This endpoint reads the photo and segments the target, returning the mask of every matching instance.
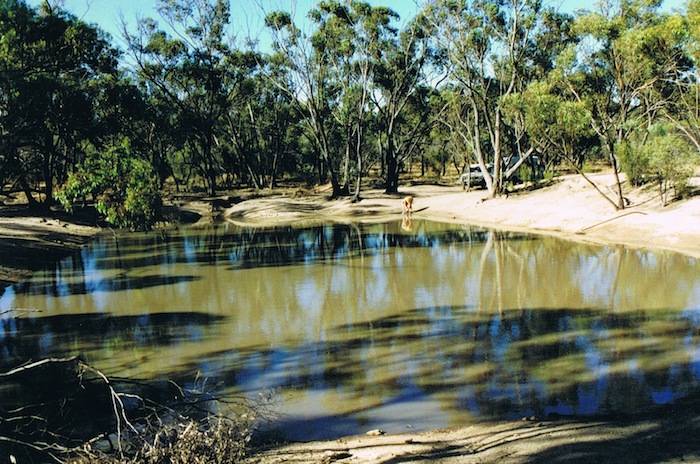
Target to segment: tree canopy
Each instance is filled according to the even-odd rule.
[[[700,153],[700,86],[696,64],[700,56],[700,0],[691,0],[681,13],[664,13],[658,0],[603,0],[573,15],[561,13],[537,0],[482,1],[427,0],[414,18],[400,18],[394,10],[358,0],[321,0],[307,12],[307,21],[288,11],[265,11],[266,49],[253,40],[243,41],[231,20],[230,2],[223,0],[157,0],[157,18],[140,18],[133,29],[122,26],[123,51],[98,25],[88,24],[50,1],[33,8],[23,0],[0,0],[0,195],[22,192],[32,206],[49,206],[57,199],[76,201],[105,194],[93,191],[103,173],[91,172],[116,155],[133,160],[127,169],[153,176],[156,188],[171,180],[180,189],[201,190],[212,196],[223,188],[273,188],[284,178],[311,184],[330,182],[333,197],[349,195],[359,202],[363,185],[380,182],[387,193],[398,193],[403,179],[424,175],[432,165],[435,177],[450,175],[451,181],[474,165],[482,172],[488,192],[495,197],[523,178],[519,171],[537,158],[551,176],[558,169],[572,169],[585,175],[588,165],[603,164],[637,182],[656,182],[679,194]],[[601,191],[615,209],[626,207],[620,175],[615,193]],[[148,201],[140,205],[139,228],[155,220]]]

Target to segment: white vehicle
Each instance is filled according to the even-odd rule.
[[[482,172],[479,164],[471,164],[468,172],[463,173],[460,178],[460,182],[464,188],[475,186],[485,187],[486,183]],[[493,172],[493,165],[488,163],[487,168],[491,172]]]
[[[460,177],[460,182],[464,188],[475,186],[485,187],[486,183],[479,164],[471,164],[468,172],[463,173]],[[544,167],[537,156],[530,156],[521,166],[532,170],[534,179],[540,179],[544,177]],[[502,171],[503,174],[514,166],[521,159],[515,155],[509,159]],[[518,183],[522,181],[519,170],[512,174],[509,178],[513,183]],[[490,174],[493,176],[493,162],[486,165]]]

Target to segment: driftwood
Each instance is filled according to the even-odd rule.
[[[0,373],[0,388],[3,398],[0,408],[0,462],[99,462],[127,463],[186,462],[233,462],[243,456],[255,421],[260,410],[239,398],[223,398],[197,391],[185,391],[173,382],[146,382],[138,380],[110,377],[77,357],[65,357],[30,361]]]

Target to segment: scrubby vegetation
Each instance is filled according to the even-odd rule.
[[[56,194],[67,211],[72,212],[76,201],[80,200],[84,203],[90,198],[98,212],[103,215],[106,221],[116,227],[134,229],[149,228],[157,218],[160,205],[159,187],[155,170],[148,161],[131,153],[128,145],[117,147],[112,147],[103,152],[90,150],[85,160],[69,175],[67,180]]]
[[[109,463],[120,464],[201,463],[235,463],[246,455],[254,428],[261,415],[265,413],[267,404],[262,398],[255,403],[246,400],[217,396],[214,392],[202,390],[185,390],[170,382],[150,382],[110,377],[79,359],[72,358],[46,359],[21,365],[0,374],[0,388],[3,392],[3,401],[0,407],[0,458],[4,462]]]

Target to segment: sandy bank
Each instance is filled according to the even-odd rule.
[[[285,195],[244,201],[226,210],[223,215],[232,222],[243,225],[300,224],[333,221],[350,222],[387,221],[401,216],[401,198],[405,195],[415,196],[414,217],[471,224],[504,229],[553,234],[567,238],[594,242],[623,244],[638,247],[672,250],[700,257],[700,199],[690,199],[663,207],[655,190],[637,189],[624,193],[630,204],[625,210],[617,211],[580,176],[565,176],[548,187],[489,200],[485,190],[464,191],[458,186],[418,185],[403,187],[400,196],[385,195],[381,190],[366,190],[360,203],[351,203],[349,199],[327,201],[325,191],[303,196]],[[610,191],[614,184],[612,174],[598,174],[591,177],[604,189]]]
[[[3,287],[25,280],[35,271],[50,265],[77,250],[102,230],[98,227],[92,226],[63,214],[30,212],[25,206],[0,207],[0,295]]]

